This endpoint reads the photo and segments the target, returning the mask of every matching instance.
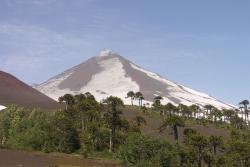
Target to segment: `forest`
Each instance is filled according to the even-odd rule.
[[[165,105],[161,104],[161,96],[155,97],[152,107],[143,103],[143,95],[139,92],[135,93],[131,91],[127,93],[127,98],[131,98],[131,106],[126,106],[120,98],[111,96],[106,98],[101,102],[97,102],[95,98],[92,94],[88,93],[76,95],[66,94],[58,99],[64,108],[58,110],[48,111],[41,109],[30,109],[15,105],[8,106],[4,111],[0,112],[0,147],[7,149],[33,150],[47,153],[52,152],[60,152],[70,154],[75,153],[81,155],[83,159],[91,156],[100,155],[106,158],[118,160],[124,166],[149,167],[244,167],[250,166],[250,136],[247,105],[250,103],[246,100],[242,101],[240,110],[218,109],[210,105],[202,107],[194,105],[188,106],[181,104],[177,106],[170,103]],[[229,138],[219,134],[207,135],[192,127],[197,125],[205,127],[209,126],[219,130],[229,132]],[[146,118],[156,122],[155,117],[161,118],[160,126],[155,130],[158,135],[150,135],[144,131],[149,125]],[[138,114],[131,118],[127,118],[125,112],[137,112]],[[173,138],[163,137],[158,137],[162,133],[166,133],[167,130]],[[137,101],[139,105],[133,105]]]

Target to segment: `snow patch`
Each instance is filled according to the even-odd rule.
[[[127,77],[126,72],[123,67],[123,65],[118,58],[111,58],[98,62],[98,64],[102,69],[102,71],[94,75],[88,83],[78,91],[73,91],[69,89],[60,89],[59,86],[62,82],[70,76],[74,71],[67,73],[62,74],[60,77],[54,78],[40,85],[37,89],[51,98],[58,101],[59,97],[65,95],[63,94],[69,93],[75,95],[77,94],[89,92],[94,95],[97,101],[101,101],[107,97],[113,95],[111,96],[116,96],[122,99],[125,104],[130,104],[131,100],[128,98],[126,98],[128,92],[132,90],[136,92],[140,90],[139,85],[135,82],[129,77]]]
[[[6,108],[5,106],[1,105],[0,106],[0,111]]]
[[[189,88],[182,85],[179,85],[175,83],[163,78],[157,74],[143,69],[131,63],[129,64],[135,69],[141,71],[145,73],[150,77],[154,79],[162,82],[166,84],[166,89],[168,89],[170,93],[171,96],[176,98],[181,101],[179,102],[182,104],[190,106],[190,105],[195,104],[204,105],[202,106],[209,104],[214,106],[220,109],[224,108],[228,109],[232,109],[234,106],[227,104],[223,103],[204,93],[199,92]],[[169,102],[173,103],[174,105],[178,105],[166,97],[163,96],[162,104],[166,104]],[[168,87],[167,85],[171,85],[173,87]],[[155,92],[159,93],[158,91]]]
[[[211,98],[210,96],[204,93],[199,92],[189,88],[182,85],[180,85],[182,88],[188,92],[191,92],[189,93],[193,94],[204,97]]]
[[[95,96],[97,100],[101,100],[106,98],[108,96],[116,96],[121,98],[124,100],[125,104],[130,104],[130,100],[129,98],[125,98],[127,93],[128,92],[132,90],[133,91],[139,91],[140,89],[138,84],[131,79],[133,78],[127,77],[126,72],[123,67],[123,65],[120,61],[119,58],[111,58],[109,59],[98,62],[99,66],[103,69],[102,72],[98,73],[99,74],[94,75],[87,85],[80,90],[80,92],[85,92],[89,91],[91,93]],[[100,94],[100,90],[105,91],[105,94],[101,93]]]
[[[64,95],[68,93],[74,93],[69,89],[59,89],[59,85],[66,79],[74,72],[74,70],[70,71],[71,72],[61,74],[59,77],[53,78],[50,80],[42,84],[37,87],[36,88],[36,89],[45,94],[51,98],[57,101],[59,97]]]
[[[175,97],[179,99],[180,100],[182,104],[188,105],[197,104],[204,106],[209,104],[214,106],[215,107],[220,109],[225,108],[225,109],[229,109],[233,108],[228,105],[220,102],[215,99],[210,97],[210,98],[200,96],[194,95],[196,94],[187,93],[183,91],[179,91],[177,92],[171,92],[170,94]]]

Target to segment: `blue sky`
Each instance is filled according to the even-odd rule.
[[[249,85],[250,86],[249,68],[250,58],[250,1],[246,0],[208,0],[133,0],[0,0],[0,69],[11,73],[29,84],[40,83],[55,75],[96,55],[103,49],[109,48],[145,68],[158,73],[171,80],[201,91],[232,104],[236,104],[242,99],[250,99]]]

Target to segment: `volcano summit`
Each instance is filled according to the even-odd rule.
[[[74,94],[89,92],[94,95],[96,99],[100,101],[108,96],[117,96],[124,100],[125,104],[130,104],[130,99],[126,98],[127,92],[132,91],[136,92],[140,91],[144,96],[145,102],[152,103],[155,96],[163,96],[162,104],[170,102],[176,105],[181,104],[190,105],[195,104],[201,106],[207,105],[209,104],[219,108],[232,108],[232,105],[220,101],[208,95],[168,80],[155,73],[146,70],[131,62],[118,54],[114,53],[110,50],[104,50],[97,56],[91,58],[85,62],[65,71],[62,73],[35,87],[39,91],[56,100],[61,96],[67,93]]]

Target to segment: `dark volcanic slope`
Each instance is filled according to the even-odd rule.
[[[46,109],[55,109],[60,107],[60,104],[43,94],[24,83],[13,76],[9,74],[2,71],[0,71],[0,104],[5,106],[9,105],[14,104],[20,105],[26,107],[34,108],[36,107]]]

